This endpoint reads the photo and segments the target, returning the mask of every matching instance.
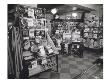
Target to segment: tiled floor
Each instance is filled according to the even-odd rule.
[[[92,62],[96,60],[98,58],[97,54],[96,54],[92,52],[84,51],[83,55],[85,56],[82,58],[74,57],[73,55],[69,56],[65,56],[61,55],[58,56],[58,73],[53,73],[55,72],[51,73],[51,74],[49,78],[46,79],[72,79],[86,69],[87,69],[93,65]],[[47,76],[47,72],[45,75],[43,74],[42,73],[43,76]],[[94,72],[92,71],[88,72],[90,73]],[[86,77],[82,77],[85,78],[86,80]]]
[[[92,67],[92,62],[96,60],[97,58],[96,54],[94,53],[85,51],[84,53],[84,57],[82,58],[74,57],[73,55],[69,56],[65,56],[59,55],[58,60],[58,71],[60,75],[60,77],[58,78],[63,79],[71,79],[75,77],[75,76],[79,74],[84,70],[90,67],[91,65]]]

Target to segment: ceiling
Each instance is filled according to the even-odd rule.
[[[95,10],[84,6],[83,6],[76,4],[36,4],[36,7],[40,8],[44,8],[49,12],[52,10],[50,9],[57,8],[58,10],[57,14],[61,15],[69,12],[74,12],[72,11],[77,12],[88,12],[93,11]],[[17,4],[8,4],[8,10],[10,10],[14,8]],[[76,10],[73,10],[73,7],[76,7]],[[96,5],[100,6],[103,4],[97,4]],[[34,5],[35,5],[35,4],[34,3]],[[89,4],[88,3],[88,5],[89,5]]]
[[[85,7],[75,4],[38,4],[38,6],[36,7],[42,8],[46,8],[46,10],[50,12],[52,10],[50,9],[57,8],[58,11],[57,14],[60,15],[70,12],[73,12],[73,8],[74,7],[78,8],[75,10],[74,11],[75,12],[89,12],[93,10],[94,9],[92,9]]]
[[[48,10],[50,10],[57,7],[63,6],[65,4],[38,4],[37,7],[40,8],[44,8]]]

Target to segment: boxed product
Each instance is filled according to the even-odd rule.
[[[63,33],[63,39],[67,39],[70,40],[71,36],[71,34],[69,33]]]
[[[27,19],[23,18],[21,21],[21,24],[24,26],[22,27],[28,26],[28,24]]]
[[[38,46],[36,46],[35,44],[31,46],[31,52],[38,52]]]
[[[24,51],[22,55],[25,57],[26,56],[31,56],[33,54],[29,51]]]
[[[90,46],[88,47],[93,48],[94,46],[94,40],[92,38],[90,41]]]
[[[75,44],[71,46],[73,47],[71,48],[77,49],[81,46],[77,44]]]
[[[94,41],[94,48],[98,48],[99,47],[98,42],[99,41]]]
[[[28,37],[29,35],[29,30],[27,29],[23,29],[22,34],[23,32],[23,37]]]
[[[98,33],[98,28],[94,28],[93,31],[93,33]]]
[[[37,24],[37,19],[33,19],[33,26],[36,27],[38,23]]]
[[[34,23],[32,22],[34,22],[32,18],[28,18],[27,21],[29,27],[35,26],[34,25]]]
[[[97,34],[93,34],[93,38],[96,38],[97,40]]]
[[[58,48],[59,46],[60,48],[61,40],[62,39],[57,39]]]
[[[59,30],[55,30],[57,31],[54,33],[59,34]]]
[[[35,36],[40,36],[40,30],[35,30],[34,33]]]
[[[32,56],[27,56],[23,58],[26,60],[30,60],[35,58]]]
[[[48,51],[49,55],[50,54],[54,52],[52,48],[52,46],[48,45],[46,47]]]
[[[29,37],[35,37],[34,34],[35,29],[33,28],[31,29],[29,29]]]
[[[37,67],[37,60],[31,62],[32,68],[33,69]]]
[[[47,64],[47,59],[46,58],[42,58],[42,64]]]
[[[19,7],[19,13],[21,16],[26,13],[27,13],[27,9],[22,7]]]
[[[85,27],[84,32],[89,32],[90,28],[86,28]]]
[[[79,42],[80,40],[80,35],[72,35],[72,41],[75,42]]]
[[[95,26],[98,27],[99,27],[99,21],[97,21]]]
[[[30,48],[30,41],[28,40],[26,40],[24,44],[24,49],[27,50]]]
[[[83,39],[84,44],[86,41],[86,39]]]
[[[42,40],[42,45],[45,46],[47,46],[47,40],[45,39]]]
[[[39,36],[35,37],[35,41],[36,43],[40,43],[41,39],[41,38],[42,37]]]
[[[41,19],[37,19],[37,29],[42,29],[44,27]]]
[[[34,16],[34,9],[28,8],[28,17],[36,18]]]
[[[46,57],[46,55],[45,51],[44,46],[39,46],[39,55],[45,57]]]
[[[90,32],[93,32],[94,29],[92,28],[91,27]]]
[[[91,42],[89,38],[87,40],[87,45],[90,46],[91,44]]]
[[[25,40],[29,39],[29,35],[28,37],[23,37],[23,40]]]
[[[88,37],[88,33],[84,33],[84,37]]]
[[[46,16],[44,14],[45,10],[38,8],[34,10],[36,11],[34,12],[35,16],[37,19],[44,18]]]
[[[31,69],[33,68],[29,68],[29,76],[35,75],[36,74],[42,72],[42,67],[39,65],[36,66],[38,67]]]
[[[103,38],[102,40],[101,38],[99,43],[102,48],[103,45]]]
[[[87,37],[92,38],[92,33],[89,33],[89,36]]]
[[[88,45],[86,41],[84,44],[85,47],[88,47]]]
[[[50,20],[53,19],[53,15],[51,14],[45,14],[46,17],[45,18]]]

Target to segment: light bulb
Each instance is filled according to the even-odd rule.
[[[72,13],[73,18],[74,17],[77,17],[77,13]]]
[[[57,12],[57,9],[55,8],[50,11],[54,14],[58,13]]]
[[[56,15],[55,19],[58,19],[59,17],[60,16]]]

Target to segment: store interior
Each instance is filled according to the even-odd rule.
[[[7,34],[8,49],[8,53],[7,78],[10,79],[103,79],[103,4],[8,4],[7,7],[8,22],[7,30],[8,28]]]

